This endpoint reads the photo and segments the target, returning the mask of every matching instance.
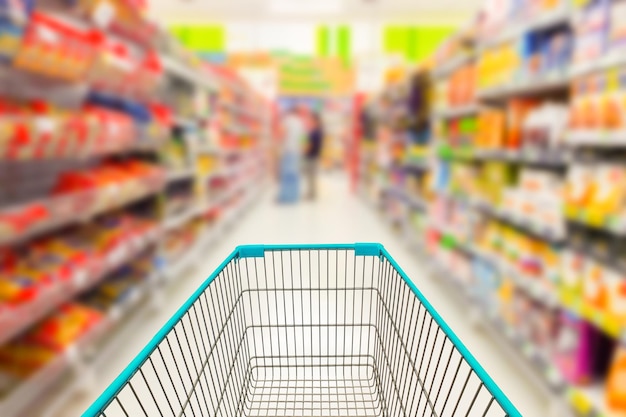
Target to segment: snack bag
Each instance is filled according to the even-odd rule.
[[[610,417],[622,417],[626,416],[626,348],[618,347],[615,352],[611,366],[608,375],[606,389],[606,400],[610,413]]]

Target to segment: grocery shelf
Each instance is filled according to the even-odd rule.
[[[482,320],[480,322],[484,328],[505,353],[509,355],[513,361],[517,363],[527,377],[543,389],[548,399],[552,402],[553,412],[560,417],[574,417],[577,407],[572,401],[572,392],[581,395],[585,392],[577,387],[569,386],[562,376],[559,370],[552,365],[550,359],[537,349],[514,329],[502,321],[498,313],[490,311],[486,308],[485,304],[474,298],[465,285],[459,280],[452,278],[455,274],[447,266],[437,261],[432,261],[435,265],[431,269],[440,281],[453,289],[452,293],[461,294],[465,302],[469,302],[472,308]],[[581,417],[605,416],[596,409],[590,409],[590,413],[577,414]]]
[[[555,288],[547,288],[541,285],[534,277],[526,275],[515,268],[503,259],[496,255],[489,254],[473,245],[468,245],[465,249],[475,257],[489,263],[493,267],[498,271],[501,276],[511,279],[517,287],[521,289],[532,298],[546,306],[551,307],[557,307],[562,306],[561,300]]]
[[[159,56],[165,72],[177,78],[185,81],[194,86],[210,90],[217,90],[218,84],[211,74],[207,72],[200,72],[187,66],[168,56],[164,55]]]
[[[602,330],[608,335],[619,340],[626,345],[626,325],[623,324],[622,321],[603,312],[582,300],[581,294],[573,294],[563,291],[559,296],[561,306],[583,318],[598,328]]]
[[[94,355],[90,345],[106,332],[110,332],[124,322],[132,319],[131,315],[136,315],[134,309],[148,297],[160,280],[159,275],[168,282],[176,279],[202,259],[203,252],[218,236],[218,224],[203,232],[191,249],[185,252],[182,258],[175,263],[166,266],[162,273],[150,275],[144,282],[133,288],[120,304],[114,306],[94,328],[80,338],[77,342],[35,375],[16,388],[10,395],[0,402],[0,414],[4,417],[17,417],[21,415],[25,407],[39,403],[40,397],[60,382],[63,376],[74,370],[71,383],[63,388],[63,393],[56,395],[52,401],[63,402],[71,393],[81,391],[85,372],[97,372],[98,367],[105,366],[108,359],[115,354],[121,344],[126,343],[127,338],[114,334],[105,345],[104,349],[97,349]],[[121,243],[125,247],[118,247],[107,257],[109,270],[113,270],[135,258],[149,243],[158,241],[160,234],[153,231],[145,236]],[[256,201],[262,188],[249,186],[249,190],[257,190],[248,196],[240,206],[233,210],[237,215],[232,217],[234,221],[245,208]],[[103,270],[99,275],[83,283],[82,289],[95,285],[97,281],[109,273]],[[33,324],[47,315],[44,313],[39,319],[23,312],[15,312],[16,317],[27,318]],[[67,291],[59,304],[75,297],[76,291]],[[2,343],[11,338],[7,334],[3,334]],[[0,311],[0,326],[4,327],[2,320],[3,312]],[[55,309],[58,305],[50,308],[50,312]],[[49,298],[40,297],[45,301]],[[24,323],[25,328],[30,326]]]
[[[123,299],[123,300],[113,306],[107,313],[107,318],[109,322],[115,325],[120,323],[129,316],[132,311],[144,300],[148,297],[153,288],[158,281],[158,274],[153,272],[139,284],[130,289]]]
[[[225,175],[226,170],[222,169],[218,170],[215,170],[211,172],[202,174],[197,174],[197,176],[200,182],[204,183],[215,178],[217,178]]]
[[[24,409],[37,403],[44,394],[61,379],[66,372],[69,366],[69,358],[65,355],[61,354],[26,380],[19,384],[5,397],[0,400],[0,414],[4,417],[17,417],[23,414]]]
[[[109,324],[106,318],[95,324],[75,342],[67,348],[48,364],[26,380],[20,383],[5,397],[0,402],[0,414],[4,417],[15,417],[24,416],[23,412],[30,407],[40,404],[41,398],[45,394],[60,381],[62,377],[68,373],[80,354],[95,341],[101,338],[109,328]]]
[[[428,159],[424,159],[422,160],[415,160],[405,161],[402,163],[402,167],[407,170],[420,171],[418,172],[427,171],[430,169],[430,164]]]
[[[235,103],[226,102],[222,102],[219,106],[223,109],[237,114],[237,115],[256,120],[259,118],[259,112],[255,110],[244,107],[239,104]]]
[[[257,159],[249,161],[241,161],[229,167],[222,168],[210,173],[200,176],[200,181],[208,181],[214,178],[222,177],[226,178],[240,175],[245,173],[247,169],[257,168]],[[229,185],[230,190],[226,192],[223,196],[214,201],[198,205],[198,211],[202,213],[206,212],[218,204],[223,200],[227,200],[232,193],[236,192],[241,185],[245,184],[246,181],[254,181],[254,178],[250,178],[245,181],[240,180],[234,185]]]
[[[554,225],[540,224],[520,214],[489,205],[488,203],[480,204],[476,205],[485,213],[500,220],[526,231],[535,236],[552,243],[562,243],[567,237],[567,235],[564,228],[554,227]]]
[[[584,111],[583,100],[593,100],[585,87],[592,81],[603,81],[626,63],[626,55],[620,51],[579,64],[564,61],[571,53],[565,46],[558,57],[543,47],[563,39],[567,43],[584,41],[584,33],[576,30],[593,24],[593,17],[567,0],[556,8],[534,7],[528,2],[519,5],[519,17],[494,16],[493,22],[502,21],[499,32],[486,33],[476,46],[476,57],[493,52],[493,68],[477,66],[474,71],[483,71],[485,80],[443,79],[465,64],[472,65],[470,56],[459,55],[448,61],[438,59],[449,52],[466,48],[469,44],[450,39],[433,55],[436,65],[425,84],[441,93],[437,98],[426,99],[430,113],[430,126],[424,126],[424,135],[431,133],[429,144],[433,163],[443,165],[436,187],[459,191],[460,196],[445,190],[441,195],[455,201],[438,200],[425,202],[426,216],[410,212],[396,201],[405,201],[403,188],[384,189],[393,199],[393,206],[384,213],[386,221],[397,220],[397,213],[403,214],[403,239],[420,254],[440,262],[436,279],[452,284],[451,296],[461,296],[471,318],[485,323],[484,327],[550,400],[550,416],[607,417],[605,375],[589,387],[571,383],[565,370],[545,346],[561,341],[554,332],[544,343],[530,334],[538,323],[532,322],[523,330],[501,308],[512,302],[511,316],[524,321],[516,302],[500,296],[516,291],[535,319],[545,320],[550,312],[568,312],[606,334],[619,345],[626,346],[626,323],[614,311],[620,297],[592,303],[587,290],[589,270],[581,271],[574,287],[559,270],[569,251],[577,251],[581,258],[596,262],[601,273],[624,274],[619,259],[607,259],[626,237],[626,216],[615,208],[614,215],[604,214],[608,209],[600,204],[569,207],[567,196],[560,196],[561,183],[575,181],[567,173],[576,168],[589,170],[583,174],[594,178],[593,184],[584,187],[585,195],[592,192],[592,203],[603,198],[597,189],[601,169],[620,162],[620,152],[626,148],[626,130],[578,129],[565,125],[568,114]],[[431,126],[443,124],[443,130],[464,131],[456,122],[467,121],[467,132],[474,128],[481,104],[487,110],[491,105],[499,111],[492,142],[503,142],[508,136],[517,134],[520,126],[534,125],[539,135],[540,129],[571,129],[565,132],[550,130],[549,146],[539,143],[549,138],[531,135],[522,138],[518,149],[483,149],[473,136],[433,138]],[[538,55],[561,66],[551,71],[541,71],[523,63],[527,54],[514,48],[531,39],[525,35],[545,29],[547,36],[537,38]],[[475,181],[496,181],[493,191],[512,191],[500,200],[474,190]],[[478,245],[474,236],[476,231],[486,233],[494,243],[511,238],[511,246],[497,250],[489,245]],[[477,104],[457,107],[446,106],[446,97],[465,97],[474,87]],[[385,98],[395,93],[391,87],[382,92],[380,100],[368,103],[367,111],[382,113]],[[404,180],[403,172],[394,167],[383,167],[380,177]],[[502,185],[518,177],[535,183],[502,190]],[[538,208],[544,196],[554,196],[543,209],[531,212],[522,204],[527,202]],[[375,119],[375,124],[393,128],[399,116]],[[394,143],[393,153],[411,155],[410,144]],[[466,187],[454,186],[474,172],[480,177]],[[484,22],[473,22],[467,32],[472,36],[485,27]],[[499,70],[510,70],[513,76],[496,85]],[[428,251],[432,238],[441,238],[441,250]],[[611,291],[613,277],[599,283],[602,292]],[[501,127],[502,118],[516,118],[516,126]],[[507,55],[511,60],[497,68],[497,60]],[[415,239],[416,230],[423,227],[430,231]],[[387,201],[371,191],[375,204]],[[472,268],[484,267],[485,275],[473,274]],[[557,326],[559,337],[565,337],[567,327]],[[420,185],[421,177],[412,176],[407,179]],[[584,230],[571,223],[578,223],[595,230]],[[597,71],[599,78],[583,78]],[[518,106],[512,99],[528,99]],[[582,26],[576,26],[579,10]],[[445,161],[463,162],[449,166]],[[538,265],[527,262],[529,255]],[[609,253],[596,254],[610,247]],[[409,224],[409,212],[415,225]],[[567,268],[575,268],[573,259]],[[412,97],[421,91],[411,91]],[[414,74],[403,77],[408,81]]]
[[[492,160],[497,160],[506,161],[523,164],[559,168],[566,167],[572,160],[572,156],[567,149],[534,150],[528,149],[514,150],[500,149],[475,149],[473,152],[475,159]]]
[[[146,138],[138,139],[129,138],[116,141],[112,140],[105,143],[98,143],[95,138],[91,138],[82,142],[76,141],[72,142],[71,146],[62,147],[60,146],[55,149],[52,145],[43,145],[46,142],[33,139],[32,143],[24,145],[20,148],[13,148],[6,146],[0,147],[0,162],[5,161],[11,163],[36,163],[42,161],[63,161],[74,160],[78,161],[93,158],[100,158],[115,155],[126,155],[132,153],[156,153],[165,142],[162,140],[155,140]]]
[[[469,246],[464,243],[467,239],[460,236],[458,229],[449,223],[441,222],[431,218],[428,218],[428,224],[442,234],[449,237],[453,238],[456,244],[456,245],[460,245],[465,250],[465,246]],[[473,252],[469,252],[470,254]]]
[[[440,119],[449,119],[460,118],[477,114],[480,112],[481,108],[476,102],[472,104],[465,105],[459,106],[455,106],[445,109],[434,110],[434,117]]]
[[[186,209],[174,214],[167,216],[163,224],[163,229],[166,231],[170,231],[178,229],[184,226],[189,223],[192,219],[196,217],[198,212],[197,206],[190,204]]]
[[[4,417],[18,417],[22,415],[25,407],[36,405],[40,403],[40,396],[53,390],[55,386],[60,387],[55,392],[54,398],[51,402],[46,404],[46,410],[52,414],[70,400],[73,395],[78,392],[84,392],[86,384],[90,383],[90,374],[96,373],[102,366],[106,366],[110,357],[118,352],[120,345],[127,342],[128,338],[120,338],[117,334],[117,329],[123,321],[131,319],[131,313],[142,301],[146,299],[157,282],[156,277],[153,273],[140,284],[133,288],[120,304],[113,306],[111,310],[103,316],[102,320],[86,333],[48,365],[43,368],[32,377],[20,384],[4,401],[0,401],[0,414]],[[105,333],[108,335],[105,349],[94,346],[102,340]],[[63,375],[69,376],[63,381]],[[111,339],[118,342],[113,344]]]
[[[437,66],[436,68],[432,73],[432,77],[436,79],[439,78],[444,78],[448,76],[457,69],[462,67],[465,65],[470,63],[476,59],[476,54],[472,52],[466,52],[458,55]]]
[[[25,227],[15,228],[9,225],[11,231],[0,234],[0,245],[14,245],[73,224],[84,223],[102,214],[125,206],[141,200],[161,191],[165,184],[165,176],[160,174],[153,176],[130,181],[121,185],[114,185],[93,190],[73,193],[37,200],[24,205],[6,208],[1,211],[2,215],[8,217],[14,213],[18,213],[26,207],[38,206],[46,212],[46,218],[30,225]]]
[[[426,211],[427,206],[426,202],[421,198],[413,195],[406,194],[405,197],[405,202],[410,206],[415,209],[424,211],[425,209]]]
[[[572,20],[572,9],[567,5],[554,8],[554,10],[546,11],[527,17],[520,22],[515,24],[511,24],[504,28],[501,33],[490,36],[482,40],[479,44],[479,49],[484,50],[498,46],[504,43],[516,40],[525,34],[560,25],[567,24]]]
[[[62,385],[62,392],[56,394],[51,404],[46,404],[47,410],[55,410],[62,406],[74,393],[84,391],[84,384],[89,382],[89,374],[95,374],[98,370],[107,365],[107,361],[116,354],[120,347],[127,342],[135,327],[141,325],[139,308],[152,308],[153,303],[142,303],[153,296],[163,279],[166,283],[182,277],[183,273],[196,265],[209,245],[219,237],[219,225],[214,225],[200,235],[193,246],[178,262],[169,265],[160,273],[151,274],[139,285],[133,288],[120,304],[113,307],[105,316],[101,323],[92,331],[61,355],[52,363],[20,386],[4,401],[0,403],[0,414],[4,417],[20,417],[25,405],[38,403],[38,398],[59,382],[62,377],[72,371],[70,383]],[[254,187],[255,191],[236,210],[238,215],[248,206],[257,200],[262,188]],[[109,332],[106,342],[96,349],[91,349],[91,341],[97,340],[103,331]],[[24,402],[24,398],[33,400]]]
[[[221,192],[219,196],[214,198],[210,198],[205,201],[198,204],[196,208],[196,215],[202,215],[210,212],[221,207],[225,201],[227,201],[230,196],[233,192],[232,190],[230,191],[226,190]]]
[[[530,97],[551,94],[557,92],[567,91],[570,86],[570,78],[567,71],[561,71],[544,75],[521,78],[514,82],[500,86],[485,88],[479,90],[477,96],[479,100],[489,102],[499,102],[514,97]]]
[[[0,344],[6,343],[46,317],[60,306],[86,290],[95,286],[111,273],[132,260],[150,246],[158,241],[161,235],[160,228],[155,228],[142,235],[138,235],[120,242],[112,248],[101,258],[92,259],[86,266],[75,271],[71,279],[63,281],[56,281],[48,285],[31,300],[26,303],[14,306],[4,306],[0,311]]]
[[[545,387],[543,391],[547,392],[551,401],[558,400],[560,416],[601,417],[607,417],[606,408],[603,398],[604,388],[603,384],[593,384],[589,386],[574,386],[566,382],[558,369],[551,365],[551,361],[534,348],[533,344],[529,342],[511,327],[503,323],[497,314],[488,312],[481,303],[469,298],[469,300],[486,320],[482,321],[484,327],[501,347],[506,352],[516,361],[521,357],[526,360],[519,366],[532,372],[529,376],[541,386]],[[443,282],[456,288],[462,284],[452,281],[451,271],[439,263],[435,271],[439,271],[438,276]],[[530,364],[533,368],[528,368],[525,364]],[[465,294],[466,290],[458,293]]]
[[[598,58],[593,59],[589,59],[583,62],[572,64],[570,71],[570,76],[572,79],[589,74],[606,70],[616,67],[623,67],[626,63],[626,56],[619,50],[614,52],[610,52]]]
[[[196,265],[200,261],[199,253],[204,246],[204,241],[210,238],[206,234],[197,238],[195,243],[188,249],[175,261],[167,264],[162,272],[162,275],[165,282],[170,282],[174,280]]]
[[[558,398],[569,410],[569,405],[564,402],[564,397],[559,394],[563,389],[561,377],[544,357],[541,353],[534,349],[531,344],[526,342],[516,331],[502,322],[497,314],[490,313],[483,304],[476,300],[469,290],[459,279],[453,278],[456,274],[439,261],[430,261],[431,270],[437,277],[439,282],[442,282],[452,289],[451,293],[458,294],[461,301],[469,305],[473,314],[478,316],[481,325],[497,343],[502,351],[512,358],[515,363],[519,363],[524,375],[543,389],[551,399]],[[568,416],[567,411],[563,410],[566,413],[558,416]],[[518,361],[523,358],[523,362]]]
[[[201,144],[196,148],[196,152],[200,154],[205,154],[221,156],[227,156],[251,152],[257,149],[253,148],[237,148],[229,149],[221,148],[213,146]]]
[[[154,153],[159,151],[167,141],[162,140],[156,141],[152,140],[150,141],[138,141],[134,142],[131,146],[122,151],[125,152],[133,152]]]
[[[580,297],[574,294],[560,293],[554,289],[548,289],[544,287],[531,277],[527,277],[507,264],[497,256],[488,254],[472,245],[461,243],[463,251],[491,264],[497,271],[500,276],[509,278],[521,289],[535,300],[548,307],[557,307],[567,310],[588,321],[611,336],[626,343],[626,328],[618,319],[609,316],[587,304],[580,301]],[[599,392],[599,385],[590,388],[584,387],[568,387],[564,390],[569,405],[580,411],[580,416],[605,416],[601,410],[605,408]],[[544,366],[546,376],[556,381],[562,380],[555,371],[548,366]],[[534,351],[531,343],[526,343],[527,346],[523,347],[523,351],[527,357],[534,357],[529,352]],[[524,346],[511,335],[511,330],[509,330],[508,336],[516,346]],[[454,232],[452,230],[433,226],[446,234]]]
[[[579,416],[590,417],[605,417],[602,396],[602,385],[596,385],[589,387],[580,387],[568,386],[558,371],[551,365],[549,360],[541,359],[533,345],[527,342],[509,327],[504,327],[496,315],[491,314],[489,322],[497,327],[497,335],[501,336],[503,334],[507,336],[506,349],[513,347],[516,355],[522,355],[540,370],[544,380],[553,388],[559,388],[557,393],[568,408],[572,407],[579,412]],[[466,245],[463,249],[491,264],[498,272],[500,276],[512,279],[515,285],[537,301],[549,307],[559,307],[568,310],[589,321],[610,335],[616,337],[626,343],[626,328],[622,328],[617,320],[613,320],[603,315],[589,306],[582,303],[573,301],[580,298],[551,292],[537,284],[532,278],[525,277],[495,256],[490,255],[475,248],[475,245]],[[440,264],[439,270],[446,270],[446,274],[440,274],[441,278],[450,281],[451,272]],[[453,285],[461,285],[459,282]],[[475,303],[480,307],[480,303]]]
[[[247,126],[244,126],[240,124],[228,124],[224,126],[223,125],[222,130],[225,132],[235,135],[243,136],[248,135],[250,135],[251,131]]]
[[[600,383],[596,383],[583,387],[568,387],[565,393],[568,403],[580,416],[589,417],[610,417],[607,411],[604,396],[606,392],[606,387]]]
[[[515,150],[511,149],[485,149],[465,147],[461,148],[455,148],[442,145],[435,151],[439,158],[446,160],[473,161],[490,160],[504,161],[513,163],[540,166],[550,168],[563,168],[568,166],[573,160],[573,155],[569,149],[536,150],[528,149]],[[445,143],[445,140],[439,139],[439,143]]]
[[[447,191],[439,190],[436,192],[441,196],[445,198],[454,200],[473,209],[481,212],[498,220],[505,222],[530,234],[543,240],[553,243],[562,243],[567,237],[565,229],[561,230],[550,225],[545,225],[539,224],[520,214],[499,208],[494,206],[490,203],[479,198],[458,195]]]
[[[242,200],[226,214],[223,220],[224,224],[228,227],[238,218],[247,207],[254,199],[256,197],[254,193],[251,193],[253,187],[249,186],[244,188],[244,192],[247,196],[242,198]]]
[[[477,159],[476,150],[472,148],[467,147],[457,148],[450,147],[446,145],[439,145],[434,151],[435,155],[439,158],[445,160],[451,160],[468,161]],[[446,141],[442,139],[434,139],[434,143],[445,143]]]
[[[566,133],[565,138],[565,143],[571,146],[605,148],[621,148],[626,146],[626,131],[614,131],[592,130],[573,130]]]
[[[391,194],[395,196],[410,206],[415,209],[421,210],[425,210],[427,204],[420,198],[407,192],[407,191],[399,187],[395,186],[390,186],[385,189],[386,192]]]
[[[186,271],[190,269],[198,262],[202,259],[202,253],[209,244],[214,241],[221,226],[226,226],[229,222],[228,217],[218,220],[218,224],[214,225],[197,238],[195,243],[176,261],[165,266],[162,274],[165,281],[168,282],[174,280]],[[255,198],[244,199],[245,204],[242,204],[242,206],[248,205],[256,201],[256,195],[252,194]],[[235,209],[231,209],[230,213],[236,213],[237,215],[233,215],[231,220],[237,218],[240,213],[239,208]],[[252,190],[253,186],[248,189]],[[262,189],[262,188],[259,189],[259,193]]]
[[[566,217],[568,221],[592,228],[608,232],[619,237],[626,237],[626,216],[617,216],[601,217],[583,209],[566,208]]]
[[[185,269],[203,260],[210,243],[219,238],[223,226],[237,223],[244,210],[257,200],[264,169],[252,149],[209,149],[216,157],[197,160],[196,144],[208,141],[212,133],[203,128],[217,109],[206,105],[234,93],[244,106],[232,105],[222,136],[232,146],[242,146],[244,139],[252,141],[269,132],[271,103],[260,105],[251,87],[229,69],[211,65],[183,50],[175,56],[162,50],[183,48],[171,36],[143,18],[135,4],[127,9],[137,27],[110,29],[120,22],[103,15],[95,20],[63,8],[40,5],[22,16],[23,8],[15,5],[8,8],[17,26],[40,34],[11,53],[30,55],[25,65],[0,67],[0,93],[7,101],[9,138],[0,145],[0,161],[6,165],[5,187],[0,208],[0,246],[9,250],[7,288],[12,290],[20,270],[29,265],[29,252],[47,250],[66,252],[61,246],[78,244],[80,251],[62,255],[40,283],[17,292],[16,301],[0,303],[0,344],[20,342],[40,325],[64,313],[64,304],[90,305],[92,291],[114,287],[120,299],[100,316],[93,315],[94,324],[34,374],[7,372],[0,388],[0,416],[5,417],[32,415],[56,416],[78,394],[88,392],[101,375],[97,374],[132,336],[132,325],[142,326],[137,314],[145,315],[144,307],[159,308],[165,280],[181,277]],[[167,190],[175,185],[184,186],[202,178],[207,181],[217,175],[227,177],[202,188],[225,191],[212,204],[222,204],[216,215],[203,216],[196,201],[176,214],[163,218],[162,204],[175,197]],[[178,261],[162,266],[160,254],[168,248],[165,232],[188,225],[201,230],[190,249]],[[167,161],[182,151],[172,141],[185,141],[185,163],[169,171]],[[197,168],[214,160],[228,168],[202,176]],[[150,267],[155,267],[146,278],[117,275]],[[58,336],[69,343],[63,326],[46,331],[46,337]],[[43,61],[57,58],[50,69],[35,67],[40,55]],[[3,362],[10,368],[15,366],[8,353]],[[51,37],[56,39],[54,50],[46,47]],[[171,128],[184,134],[181,138],[172,137]],[[160,39],[144,39],[156,30]],[[24,356],[24,351],[17,347],[11,353]],[[72,46],[84,53],[72,56]],[[142,213],[151,218],[131,220]],[[91,308],[100,309],[100,297]],[[191,237],[185,228],[182,238]]]
[[[167,174],[167,178],[168,182],[176,182],[180,181],[193,179],[195,176],[195,172],[193,168],[189,167],[190,168],[174,169],[169,170]]]
[[[180,127],[187,129],[194,129],[198,127],[198,123],[192,119],[193,118],[178,115],[173,118],[173,120],[174,124]]]

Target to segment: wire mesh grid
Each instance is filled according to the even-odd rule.
[[[85,414],[96,416],[429,416],[490,416],[519,415],[493,383],[470,365],[471,361],[457,346],[449,331],[440,326],[429,305],[420,298],[388,256],[358,256],[353,248],[341,249],[309,249],[265,250],[262,257],[232,258],[196,296],[152,347],[148,346],[129,374]]]

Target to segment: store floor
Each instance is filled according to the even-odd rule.
[[[275,206],[272,194],[268,192],[239,223],[208,251],[197,267],[170,287],[164,301],[156,313],[147,309],[129,325],[125,341],[115,352],[100,373],[90,393],[70,399],[58,397],[61,407],[46,407],[44,415],[48,417],[66,417],[79,415],[123,368],[178,307],[216,266],[239,244],[266,243],[325,243],[375,241],[382,242],[417,285],[510,398],[524,416],[547,416],[545,397],[534,384],[521,373],[519,364],[494,344],[494,340],[480,329],[470,323],[465,306],[449,293],[449,288],[429,277],[417,258],[399,236],[395,235],[379,216],[368,207],[358,198],[348,193],[348,185],[345,177],[339,174],[332,174],[322,178],[320,197],[317,202],[306,202],[293,206]]]

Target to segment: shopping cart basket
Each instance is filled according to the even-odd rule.
[[[378,244],[352,244],[347,245],[270,246],[241,246],[234,251],[179,310],[83,416],[307,416],[521,416],[384,248]]]

